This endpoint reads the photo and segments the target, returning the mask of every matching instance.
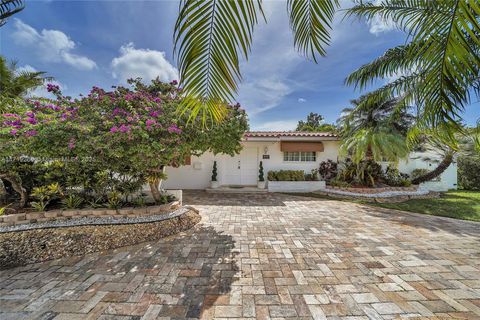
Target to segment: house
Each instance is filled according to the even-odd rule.
[[[198,157],[193,156],[186,165],[179,167],[166,167],[166,173],[168,177],[163,184],[164,189],[206,189],[210,187],[212,173],[213,161],[217,161],[217,179],[220,186],[257,186],[260,160],[262,162],[266,180],[268,171],[285,170],[302,170],[306,173],[310,173],[314,169],[318,169],[321,162],[327,160],[338,161],[339,156],[340,138],[334,134],[325,132],[261,131],[246,132],[242,142],[243,148],[239,155],[232,156],[221,154],[216,155],[208,152]],[[445,190],[456,188],[456,166],[452,165],[442,176],[439,182],[433,182],[428,186],[434,190]],[[416,168],[429,168],[433,166],[420,157],[416,158],[411,157],[399,163],[399,168],[401,172],[409,173]]]

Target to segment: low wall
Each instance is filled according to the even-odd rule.
[[[0,269],[4,269],[22,265],[66,257],[83,255],[99,251],[109,250],[148,241],[153,241],[190,229],[202,219],[195,209],[188,207],[183,207],[169,214],[136,218],[132,217],[112,219],[117,224],[106,224],[103,218],[81,218],[89,221],[91,225],[36,229],[32,230],[8,232],[0,233]],[[101,224],[95,224],[96,219]]]
[[[174,210],[180,206],[180,201],[175,201],[170,203],[162,205],[140,207],[136,208],[130,207],[118,209],[109,209],[105,208],[97,209],[91,209],[59,210],[55,210],[40,212],[17,213],[13,214],[0,216],[0,227],[12,225],[47,222],[50,221],[65,220],[86,217],[120,217],[133,216],[131,217],[165,213]]]
[[[294,192],[303,193],[315,191],[325,189],[326,186],[325,181],[268,181],[268,192]]]

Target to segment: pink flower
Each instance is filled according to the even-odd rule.
[[[48,84],[47,85],[47,91],[49,92],[56,93],[60,91],[60,87],[57,85],[50,83]]]
[[[26,132],[25,131],[25,135],[28,137],[34,136],[37,135],[37,131],[35,130],[30,130]]]
[[[17,134],[17,130],[16,129],[12,129],[11,131],[10,129],[10,134],[12,135],[16,135]]]
[[[173,124],[167,129],[169,133],[174,133],[179,134],[183,131],[174,124]]]
[[[127,133],[130,132],[131,129],[129,125],[128,126],[123,124],[118,128],[119,131],[123,133]]]
[[[19,118],[19,116],[15,114],[7,113],[2,115],[5,117],[10,117]]]
[[[115,126],[113,126],[110,130],[111,133],[115,133],[119,131],[119,129]]]
[[[69,149],[71,150],[75,148],[75,139],[73,138],[71,139],[70,140],[68,146]]]
[[[31,117],[32,118],[28,118],[26,121],[31,124],[33,125],[37,124],[37,120],[35,118]]]

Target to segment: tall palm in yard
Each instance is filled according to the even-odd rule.
[[[458,152],[463,129],[458,123],[465,104],[470,101],[470,94],[479,94],[480,14],[480,8],[477,2],[465,0],[455,1],[396,1],[390,0],[379,4],[361,3],[349,10],[348,14],[368,18],[379,17],[393,21],[398,27],[407,30],[411,35],[409,43],[386,51],[382,56],[358,69],[347,77],[346,82],[362,89],[376,80],[398,76],[396,80],[390,82],[369,94],[370,103],[398,96],[396,106],[402,110],[406,104],[416,105],[418,117],[415,125],[408,134],[415,143],[420,141],[424,148],[438,150],[442,159],[435,169],[415,179],[414,184],[430,180],[442,174],[454,160],[454,156]]]
[[[386,160],[395,162],[408,155],[409,149],[406,140],[406,132],[413,122],[414,117],[405,110],[401,110],[396,107],[397,100],[393,99],[378,103],[371,104],[367,95],[351,102],[354,107],[344,109],[338,123],[341,130],[342,141],[341,148],[342,153],[351,157],[354,162],[358,163],[364,160],[370,160],[379,161]]]
[[[446,120],[452,120],[469,100],[472,89],[478,88],[480,29],[479,25],[480,7],[477,0],[384,0],[380,2],[363,0],[347,11],[347,15],[371,19],[375,17],[391,20],[401,29],[408,31],[412,43],[404,48],[409,58],[400,65],[400,69],[420,74],[422,79],[415,96],[404,97],[407,104],[413,104],[412,100],[424,107],[423,118],[433,123]],[[175,28],[175,47],[183,88],[189,96],[185,107],[191,109],[193,118],[200,112],[220,119],[222,114],[218,101],[233,101],[241,76],[239,64],[241,55],[247,58],[252,42],[252,36],[255,26],[263,15],[261,0],[230,1],[218,0],[182,0],[180,7],[180,12]],[[329,29],[338,4],[338,0],[287,0],[287,8],[294,37],[294,45],[303,53],[314,60],[325,54],[324,48],[329,42]],[[390,97],[397,96],[404,86],[410,85],[409,73],[401,81],[383,89],[383,93],[389,92]],[[390,68],[371,71],[376,75],[392,74],[398,69],[392,59]]]
[[[0,56],[0,111],[4,111],[8,109],[8,106],[12,104],[15,99],[24,97],[26,95],[32,90],[44,84],[45,81],[53,79],[49,77],[44,77],[45,72],[20,71],[18,70],[15,62],[9,63],[4,58]]]

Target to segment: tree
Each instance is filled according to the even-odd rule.
[[[433,123],[453,119],[470,99],[471,89],[478,96],[479,79],[478,74],[479,68],[480,28],[478,20],[480,9],[477,0],[400,0],[364,1],[358,0],[356,5],[347,11],[346,15],[369,19],[378,17],[384,20],[391,20],[400,30],[406,30],[413,45],[408,46],[409,64],[401,66],[406,70],[421,73],[422,81],[416,96],[411,96],[406,104],[413,105],[413,99],[423,106],[425,119]],[[231,101],[237,90],[241,75],[239,64],[239,55],[248,58],[253,32],[259,17],[263,15],[261,0],[235,1],[203,0],[182,0],[175,30],[175,48],[183,87],[190,98],[185,101],[184,108],[192,110],[194,114],[202,113],[211,115],[217,119],[221,118],[222,113],[218,101]],[[338,5],[338,0],[288,0],[287,5],[296,48],[316,62],[318,57],[324,54],[324,46],[328,44],[330,25]],[[392,85],[384,89],[392,91],[390,98],[396,96],[395,90],[399,90],[399,86]],[[382,69],[379,73],[383,71],[392,74],[392,69]],[[419,63],[418,69],[408,68]],[[408,80],[408,75],[402,80]]]
[[[337,128],[333,125],[324,123],[324,117],[321,115],[316,113],[310,112],[307,117],[306,121],[300,120],[297,125],[296,131],[317,132],[335,132]]]
[[[1,0],[0,3],[0,27],[6,23],[7,19],[8,18],[24,9],[25,5],[24,1],[22,0]]]
[[[347,11],[347,16],[355,16],[368,19],[378,18],[390,21],[399,29],[407,32],[409,37],[407,44],[389,50],[382,56],[371,63],[363,66],[348,77],[345,83],[357,85],[360,89],[364,88],[375,80],[401,75],[398,79],[375,91],[377,98],[381,100],[390,97],[401,96],[401,103],[417,106],[421,112],[419,114],[421,123],[427,123],[431,128],[445,121],[456,122],[464,108],[469,103],[472,92],[479,98],[480,34],[480,7],[477,0],[415,0],[409,1],[385,0],[380,3],[372,1],[361,1],[355,6]]]
[[[359,163],[364,160],[368,160],[381,161],[386,160],[395,162],[399,159],[407,156],[409,151],[406,139],[406,132],[413,121],[413,116],[406,110],[401,110],[396,107],[396,100],[394,99],[372,104],[367,95],[351,101],[355,108],[348,108],[344,109],[338,123],[342,139],[341,148],[342,153],[350,156],[355,163]]]
[[[223,101],[231,102],[237,90],[241,75],[239,64],[241,57],[248,58],[254,30],[260,18],[265,19],[262,6],[262,0],[228,1],[218,0],[182,0],[174,34],[175,49],[182,85],[188,98],[184,100],[183,110],[191,110],[194,120],[199,113],[204,121],[209,115],[217,120],[221,119],[224,113],[222,109]],[[324,47],[330,40],[329,31],[339,0],[287,0],[287,7],[291,27],[294,34],[294,44],[297,49],[308,57],[316,61],[319,56],[325,55]]]
[[[185,118],[178,116],[178,105],[182,102],[181,90],[173,83],[168,84],[155,80],[149,85],[144,85],[138,79],[130,81],[131,87],[118,87],[109,92],[95,86],[88,96],[72,99],[61,94],[58,87],[49,85],[49,89],[57,95],[57,100],[33,100],[15,113],[5,114],[0,117],[5,125],[0,129],[0,151],[2,155],[17,157],[23,156],[52,159],[86,159],[92,161],[104,171],[116,175],[135,176],[149,183],[155,201],[160,201],[160,182],[165,178],[164,167],[171,165],[182,165],[187,157],[193,154],[200,154],[208,150],[233,154],[241,149],[240,141],[244,133],[248,128],[245,112],[237,106],[225,106],[228,121],[211,129],[186,124]]]
[[[16,62],[7,63],[6,59],[0,56],[0,112],[7,111],[12,104],[18,103],[17,99],[25,97],[30,91],[42,85],[47,81],[53,80],[51,77],[44,77],[45,72],[35,72],[23,70],[24,71],[18,71]]]

